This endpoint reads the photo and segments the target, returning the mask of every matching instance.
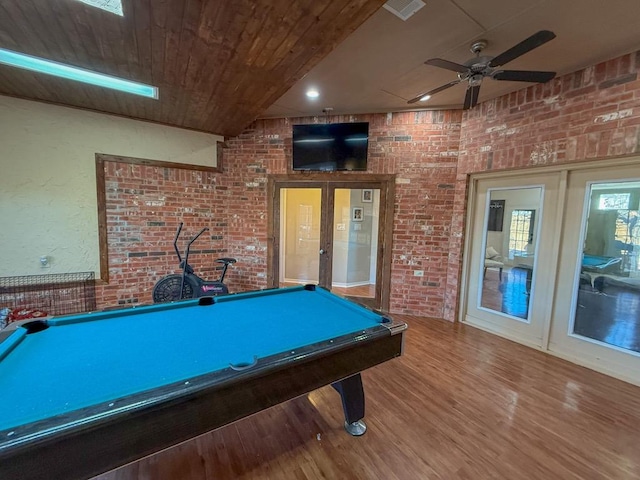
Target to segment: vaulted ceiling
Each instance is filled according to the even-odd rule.
[[[344,1],[322,0],[122,0],[123,17],[73,0],[18,0],[0,2],[0,47],[159,87],[159,100],[148,99],[6,66],[0,64],[0,93],[20,97],[84,108],[224,135],[235,135],[269,107],[295,83],[380,7],[384,0],[356,0]]]
[[[407,99],[456,79],[457,73],[423,63],[430,58],[442,58],[462,65],[473,56],[468,46],[481,38],[489,43],[481,55],[496,56],[537,31],[552,30],[557,38],[505,65],[515,70],[550,70],[563,74],[640,49],[640,1],[628,0],[425,0],[426,6],[404,22],[382,7],[384,0],[122,0],[123,16],[115,15],[74,0],[9,0],[0,2],[0,47],[159,87],[159,100],[144,98],[0,65],[0,94],[61,104],[229,136],[236,135],[258,117],[321,115],[327,107],[334,113],[386,112],[420,108],[461,108],[465,85],[454,86],[433,96],[429,103],[408,105]],[[481,102],[527,86],[522,82],[483,80],[479,98]],[[319,98],[310,101],[303,93],[312,86],[320,92]],[[391,0],[397,5],[412,1]]]
[[[461,83],[432,96],[427,102],[408,105],[407,101],[422,93],[439,87],[457,79],[456,72],[424,64],[427,59],[440,58],[461,64],[475,57],[470,50],[471,44],[483,38],[488,44],[480,55],[495,57],[540,30],[554,31],[556,38],[504,65],[505,69],[554,71],[560,76],[640,49],[640,0],[423,0],[427,4],[405,22],[383,8],[379,10],[270,107],[264,115],[269,117],[322,115],[322,108],[333,108],[332,113],[364,113],[397,111],[409,108],[462,108],[466,83]],[[528,87],[530,83],[499,81],[485,77],[480,90],[480,102]],[[311,86],[318,88],[321,95],[311,102],[304,97],[304,90]],[[390,0],[389,3],[404,3],[399,0]]]

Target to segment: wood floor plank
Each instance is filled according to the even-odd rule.
[[[357,439],[345,433],[340,398],[331,387],[326,387],[101,476],[97,480],[153,480],[266,479],[431,479],[552,479],[556,480],[640,478],[640,388],[467,326],[409,316],[393,316],[409,324],[404,356],[362,373],[366,394],[368,432]]]

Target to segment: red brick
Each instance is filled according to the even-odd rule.
[[[457,313],[468,180],[469,173],[485,171],[491,156],[493,170],[533,166],[532,154],[540,145],[551,146],[546,162],[574,161],[633,153],[637,147],[640,121],[640,80],[597,90],[596,85],[638,71],[635,53],[557,78],[544,85],[535,85],[484,103],[469,111],[434,111],[332,116],[331,122],[366,121],[370,123],[369,174],[391,174],[410,179],[412,183],[395,185],[391,311],[454,320]],[[177,267],[172,250],[173,224],[183,217],[191,232],[207,225],[223,239],[206,242],[208,247],[239,259],[228,275],[231,290],[236,291],[266,287],[267,210],[266,184],[248,188],[245,184],[289,171],[291,159],[291,124],[324,122],[318,117],[258,120],[236,138],[227,139],[223,155],[224,174],[215,175],[107,162],[107,224],[110,229],[111,284],[101,288],[104,305],[125,301],[148,302],[154,282]],[[628,109],[633,110],[629,117],[594,124],[594,117]],[[126,252],[166,251],[167,255],[138,258],[127,264]],[[201,271],[209,272],[213,254],[198,257]],[[413,276],[416,265],[408,265],[403,255],[414,261],[428,274],[427,278]],[[166,200],[163,207],[150,207],[143,203],[164,194]],[[143,233],[145,238],[133,246],[117,240]],[[161,218],[168,224],[163,228],[147,229],[146,222]],[[393,141],[397,136],[411,136],[411,141]],[[502,125],[506,128],[487,133],[489,127]],[[451,189],[437,188],[444,183],[456,186]],[[457,156],[439,156],[455,151]],[[142,189],[144,194],[126,193]],[[216,222],[224,222],[224,227],[215,227]],[[138,208],[129,206],[137,199]],[[490,145],[490,152],[479,150]],[[422,227],[431,228],[428,235]]]

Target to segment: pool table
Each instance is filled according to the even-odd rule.
[[[364,432],[364,395],[360,371],[401,355],[405,325],[337,296],[320,287],[311,285],[260,291],[34,321],[17,328],[0,346],[0,478],[80,479],[94,476],[331,383],[341,396],[347,431],[356,436]]]
[[[610,273],[620,271],[622,258],[618,257],[613,257],[593,255],[584,253],[582,261],[582,270],[587,272]]]

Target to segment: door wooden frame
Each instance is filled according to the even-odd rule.
[[[326,173],[310,173],[303,176],[296,174],[269,175],[267,185],[267,208],[268,216],[267,239],[267,284],[269,288],[279,287],[280,221],[280,188],[320,188],[322,192],[321,202],[324,207],[321,215],[321,237],[326,243],[322,246],[329,252],[321,257],[321,272],[320,285],[330,285],[332,270],[333,221],[334,201],[333,191],[337,188],[364,189],[380,189],[380,212],[378,240],[378,251],[376,279],[376,305],[369,305],[384,310],[389,310],[392,252],[394,199],[395,195],[395,175],[344,174]],[[372,300],[361,298],[362,302],[369,304]]]

